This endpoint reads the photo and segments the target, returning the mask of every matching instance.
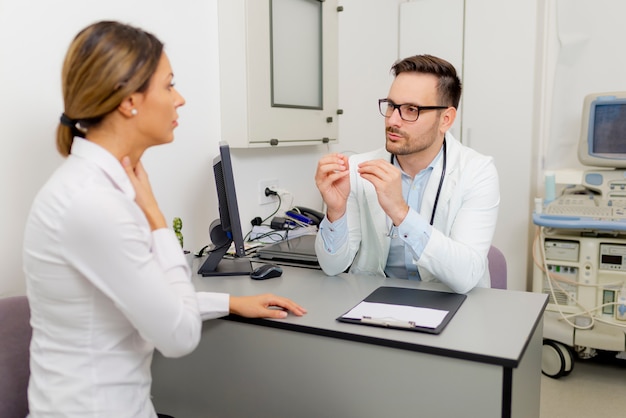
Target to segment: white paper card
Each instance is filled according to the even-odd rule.
[[[351,310],[343,316],[343,318],[361,320],[364,318],[379,321],[384,324],[393,325],[394,322],[403,323],[410,323],[417,327],[437,328],[441,323],[449,311],[435,309],[402,305],[396,305],[380,303],[361,302]]]

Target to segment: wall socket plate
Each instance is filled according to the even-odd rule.
[[[265,193],[265,189],[269,187],[275,189],[279,187],[279,183],[277,179],[271,179],[267,180],[260,180],[258,184],[259,198],[259,204],[262,205],[268,204],[276,202],[278,198],[274,195],[266,196]]]

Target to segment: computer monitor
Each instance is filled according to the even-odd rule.
[[[579,161],[584,165],[601,167],[626,168],[626,92],[612,92],[610,93],[594,93],[586,96],[583,104],[582,123],[578,152]]]
[[[245,258],[244,238],[241,226],[236,193],[231,157],[229,145],[223,141],[219,144],[219,155],[213,159],[213,169],[219,207],[219,220],[213,221],[210,227],[210,235],[214,248],[200,268],[198,273],[204,276],[220,276],[249,275],[251,271],[251,264],[249,259]],[[225,257],[230,247],[234,242],[234,257]]]

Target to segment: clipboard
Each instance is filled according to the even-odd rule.
[[[448,292],[384,286],[378,288],[353,308],[336,319],[337,321],[355,324],[374,326],[437,334],[441,333],[466,299],[467,295]],[[345,317],[363,302],[381,304],[394,305],[398,307],[408,307],[423,308],[446,312],[438,314],[443,315],[443,319],[435,326],[424,326],[412,321],[400,321],[384,318],[372,318],[368,317],[356,318]]]

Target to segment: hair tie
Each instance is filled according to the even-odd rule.
[[[65,126],[70,127],[72,135],[75,137],[77,136],[81,137],[85,137],[86,129],[81,127],[79,120],[69,118],[64,112],[60,118],[60,123]]]
[[[77,121],[70,118],[64,113],[63,112],[60,118],[60,122],[61,124],[72,128],[76,128],[76,125]]]

